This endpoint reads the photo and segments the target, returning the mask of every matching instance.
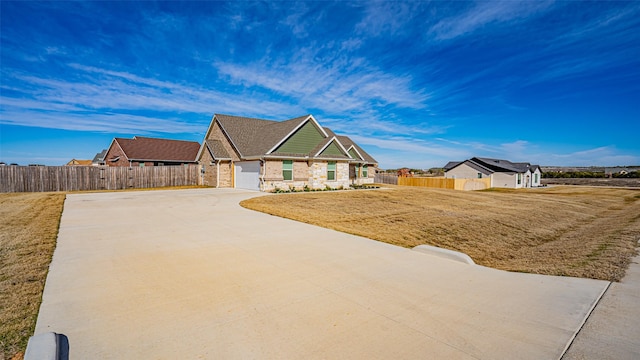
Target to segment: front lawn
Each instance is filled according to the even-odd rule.
[[[0,352],[0,358],[11,359],[25,350],[28,339],[33,333],[49,266],[55,246],[59,224],[65,197],[65,193],[1,193],[0,198]]]
[[[511,190],[492,190],[471,192],[385,185],[385,189],[267,196],[250,199],[240,203],[244,207],[405,247],[427,244],[463,252],[467,254],[478,264],[504,270],[553,275],[571,276],[618,281],[622,278],[640,239],[640,190],[578,187],[556,187],[541,189]]]

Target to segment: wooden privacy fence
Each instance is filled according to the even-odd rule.
[[[440,177],[398,177],[398,185],[427,187],[457,190],[481,190],[491,188],[491,178],[473,179],[456,179]]]
[[[200,185],[200,165],[188,165],[186,166],[121,167],[71,166],[0,166],[0,192],[37,192],[60,191],[102,190],[115,190],[135,188],[145,188]]]
[[[436,188],[451,189],[455,189],[455,184],[454,179],[439,178],[425,177],[398,177],[398,185],[411,186],[427,187]]]
[[[384,173],[376,173],[375,176],[374,182],[376,183],[383,184],[387,184],[398,185],[398,177],[396,174]]]

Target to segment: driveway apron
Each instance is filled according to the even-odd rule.
[[[261,193],[228,189],[194,189],[186,190],[68,194],[37,322],[36,334],[51,331],[68,336],[70,359],[355,359],[559,359],[608,285],[606,281],[505,272],[475,265],[470,265],[359,237],[244,209],[237,203]]]

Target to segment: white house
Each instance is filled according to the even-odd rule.
[[[527,188],[540,186],[541,174],[540,166],[527,163],[514,163],[507,160],[487,158],[481,158],[475,157],[464,161],[450,162],[444,167],[446,178],[470,179],[491,177],[491,187],[512,188]]]

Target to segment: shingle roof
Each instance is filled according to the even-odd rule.
[[[197,142],[141,137],[137,136],[132,139],[118,138],[114,139],[120,146],[129,160],[143,161],[162,161],[185,162],[196,162],[196,158],[201,144]]]
[[[450,161],[442,168],[446,171],[447,171],[455,167],[464,162],[465,161]]]
[[[107,153],[108,149],[103,149],[103,150],[95,155],[92,161],[92,163],[97,163],[104,162],[104,159]]]
[[[474,157],[470,159],[463,162],[450,162],[445,165],[444,169],[447,171],[452,169],[462,163],[472,163],[476,165],[495,172],[508,172],[523,173],[528,170],[535,171],[535,169],[539,167],[538,165],[532,165],[526,162],[514,163],[507,160],[490,158]]]
[[[515,164],[507,160],[500,159],[486,158],[481,158],[475,157],[471,159],[471,160],[484,166],[492,170],[499,172],[526,172],[526,167],[523,171],[522,168],[524,163]]]
[[[215,117],[223,128],[228,134],[241,157],[245,157],[260,156],[265,154],[274,146],[308,117],[308,115],[280,122],[276,121],[219,114],[215,114]]]
[[[471,160],[466,160],[459,164],[466,164],[478,171],[483,172],[489,174],[491,174],[495,172],[494,170],[484,165],[484,164],[480,162],[474,161],[474,159],[469,159]]]
[[[278,146],[306,121],[310,119],[311,115],[306,115],[283,121],[277,121],[220,114],[215,114],[214,118],[230,138],[233,145],[239,153],[241,158],[246,158],[263,156],[268,154],[277,156],[296,157],[304,156],[313,157],[329,143],[335,135],[337,141],[347,150],[352,145],[365,157],[365,161],[372,163],[378,163],[371,156],[346,136],[338,136],[327,128],[318,129],[327,134],[308,154],[295,154],[278,152],[268,153]],[[317,157],[343,158],[346,160],[350,157],[346,155],[334,155],[326,156],[320,155]],[[348,142],[347,146],[343,141]]]
[[[208,139],[205,141],[207,146],[211,152],[214,158],[214,159],[218,160],[225,159],[223,160],[231,159],[230,155],[224,147],[221,141],[219,140]]]
[[[339,135],[341,136],[337,136],[338,140],[342,143],[344,147],[348,150],[353,146],[360,155],[364,158],[363,160],[371,164],[377,164],[377,160],[376,160],[352,140],[347,136]]]
[[[66,164],[68,166],[87,166],[92,165],[92,160],[83,160],[73,159]]]

